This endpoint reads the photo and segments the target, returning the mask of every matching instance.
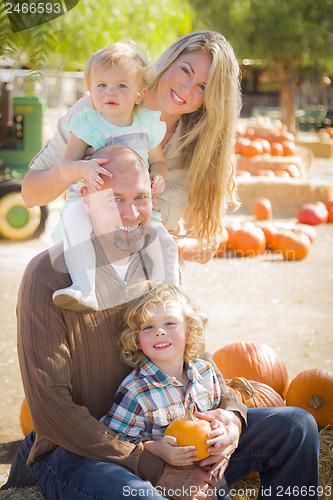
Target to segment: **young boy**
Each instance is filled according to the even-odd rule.
[[[123,360],[135,369],[125,379],[117,391],[114,403],[110,411],[103,419],[105,424],[131,442],[136,443],[143,441],[146,449],[171,465],[178,466],[192,465],[197,460],[195,446],[178,447],[176,438],[164,435],[165,430],[171,421],[184,416],[192,404],[198,412],[216,409],[220,400],[220,389],[217,377],[212,366],[197,356],[204,351],[205,321],[199,313],[197,308],[180,287],[166,284],[158,284],[147,294],[132,301],[124,317],[128,328],[120,335],[118,346]],[[208,440],[208,450],[212,455],[216,455],[216,462],[211,470],[218,480],[224,479],[220,470],[221,450],[217,444],[220,436]],[[224,480],[223,485],[226,493],[228,489]]]

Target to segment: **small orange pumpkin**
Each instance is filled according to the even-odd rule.
[[[272,219],[272,206],[270,200],[266,198],[257,198],[253,206],[253,214],[257,219],[262,220],[267,220]]]
[[[205,420],[195,417],[193,413],[193,405],[191,405],[188,412],[183,419],[177,419],[171,422],[165,431],[165,435],[170,435],[176,437],[178,446],[194,446],[198,452],[198,458],[201,460],[209,456],[210,454],[207,450],[206,442],[208,438],[207,434],[212,430],[209,422]]]
[[[285,260],[291,260],[295,261],[304,259],[308,255],[311,245],[310,238],[306,234],[302,232],[296,233],[292,231],[286,231],[284,235],[281,237],[279,249],[283,256]]]
[[[262,382],[270,386],[284,398],[286,394],[289,384],[288,373],[285,364],[275,351],[267,344],[244,341],[242,342],[237,342],[224,346],[213,354],[213,359],[226,380],[235,377],[244,377],[250,380]]]
[[[333,371],[322,369],[308,369],[298,374],[291,382],[286,395],[286,402],[287,406],[296,406],[302,408],[312,414],[316,420],[319,428],[329,427],[333,429]]]
[[[26,398],[24,398],[21,406],[20,417],[20,425],[24,436],[28,435],[33,429],[33,428],[29,411],[26,400]]]
[[[271,387],[261,382],[251,380],[250,381],[243,377],[234,377],[231,381],[226,381],[231,391],[239,395],[243,402],[248,408],[269,407],[280,407],[285,406],[283,398]]]

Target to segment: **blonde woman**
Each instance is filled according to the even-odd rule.
[[[205,264],[214,254],[217,242],[222,230],[224,209],[227,201],[235,201],[235,186],[233,178],[233,151],[235,130],[240,109],[239,68],[233,49],[222,35],[211,31],[199,31],[183,36],[168,48],[155,64],[152,70],[147,94],[142,105],[149,109],[161,111],[161,121],[166,122],[166,132],[162,145],[169,170],[164,193],[160,196],[159,205],[162,215],[162,221],[176,239],[181,260],[194,260]],[[73,117],[86,106],[92,106],[90,97],[86,96],[79,101],[59,120],[57,132],[48,144],[33,160],[23,182],[22,194],[27,206],[47,204],[63,193],[71,185],[62,175],[59,167],[69,136],[66,126]],[[180,231],[180,222],[184,222]]]

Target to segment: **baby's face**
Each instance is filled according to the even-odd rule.
[[[118,127],[127,126],[132,124],[132,114],[135,105],[140,103],[145,94],[144,89],[140,89],[139,84],[140,84],[138,76],[119,66],[115,66],[108,69],[97,68],[93,71],[91,81],[91,86],[90,90],[93,103],[96,109],[101,112],[106,119]]]

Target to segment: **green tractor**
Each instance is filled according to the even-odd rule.
[[[47,206],[29,208],[25,205],[21,195],[21,186],[23,177],[28,170],[28,166],[33,157],[40,151],[43,145],[43,116],[45,108],[45,102],[37,96],[12,96],[5,82],[2,86],[1,98],[0,133],[0,237],[15,240],[27,239],[39,236],[44,230],[48,213]]]

